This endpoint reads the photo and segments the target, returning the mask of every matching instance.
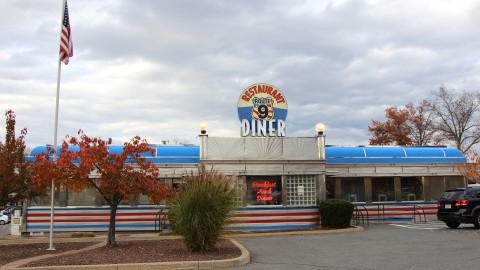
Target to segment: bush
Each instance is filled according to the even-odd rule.
[[[185,177],[185,183],[180,191],[180,195],[176,202],[174,202],[169,210],[174,218],[173,224],[175,232],[182,236],[187,247],[191,251],[207,251],[213,249],[218,239],[224,231],[227,221],[231,214],[235,206],[235,191],[232,185],[231,178],[214,170],[207,171],[204,165],[199,165],[198,174],[191,173]]]
[[[176,232],[175,227],[176,220],[175,217],[175,206],[178,204],[174,203],[168,206],[167,218],[168,220],[168,227],[171,232],[174,233]]]
[[[321,202],[320,206],[321,226],[327,228],[346,228],[350,227],[350,225],[354,208],[354,205],[350,202],[344,200],[336,199],[329,199]]]

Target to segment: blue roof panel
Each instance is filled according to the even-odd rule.
[[[447,157],[444,150],[448,148],[443,148],[429,147],[431,148],[423,147],[419,147],[417,148],[405,148],[405,150],[407,154],[407,156],[412,157]],[[460,153],[458,150],[456,151]]]
[[[360,147],[327,147],[326,149],[326,153],[327,157],[331,156],[339,158],[346,157],[352,157],[363,158],[365,157],[365,153],[364,148]]]
[[[455,148],[444,148],[443,150],[446,156],[451,157],[465,158],[459,150]]]
[[[157,146],[156,148],[157,156],[195,156],[199,157],[199,147],[197,146]]]
[[[148,152],[143,153],[140,155],[146,157],[150,161],[157,164],[180,164],[189,163],[187,164],[195,163],[195,164],[200,162],[199,157],[199,146],[151,146],[154,150],[154,154],[153,156]],[[34,161],[37,154],[43,153],[47,153],[47,146],[40,146],[34,148],[31,152],[29,156],[25,157],[27,161],[32,162]],[[109,146],[109,154],[121,154],[123,150],[123,146]],[[78,151],[80,147],[72,147],[69,149],[74,149],[74,151]],[[60,147],[57,147],[58,151],[60,151]]]
[[[387,158],[398,157],[405,157],[406,155],[403,149],[401,148],[395,148],[375,147],[360,147],[363,148],[366,154],[366,157],[383,157]]]
[[[345,147],[331,146],[326,148],[326,159],[327,164],[370,164],[407,163],[465,163],[466,159],[458,149],[446,147],[397,147],[393,146],[385,147]],[[364,151],[366,155],[362,157],[358,155],[359,151]]]
[[[404,163],[441,163],[445,164],[452,163],[465,163],[466,159],[458,149],[447,147],[400,147],[392,146],[388,147],[368,146],[351,147],[333,146],[328,146],[326,149],[326,160],[327,164],[381,164]],[[200,162],[199,156],[200,152],[199,146],[152,146],[155,150],[155,154],[153,157],[148,153],[143,154],[147,159],[157,164],[195,164]],[[46,153],[46,146],[35,147],[26,159],[29,161],[34,161],[34,156],[40,153]],[[111,153],[120,154],[124,146],[113,146],[109,149]]]

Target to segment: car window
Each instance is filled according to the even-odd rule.
[[[443,193],[440,199],[447,200],[456,200],[462,197],[464,193],[464,191],[462,190],[458,190],[454,191],[447,191]]]
[[[476,189],[470,189],[466,190],[466,197],[471,198],[479,198],[480,196],[480,190]]]

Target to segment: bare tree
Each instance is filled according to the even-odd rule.
[[[440,133],[445,140],[453,142],[460,151],[465,154],[476,144],[480,142],[480,97],[479,93],[467,92],[463,91],[459,93],[453,89],[447,89],[443,86],[441,86],[438,91],[433,93],[434,97],[430,102],[432,110],[436,118],[435,127]]]
[[[435,115],[431,108],[431,104],[426,100],[422,100],[416,107],[411,102],[406,105],[406,109],[409,113],[409,116],[407,120],[408,125],[411,127],[411,131],[410,137],[412,144],[421,146],[428,145],[436,145],[440,144],[442,140],[439,136],[435,129]]]

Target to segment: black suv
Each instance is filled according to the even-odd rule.
[[[465,188],[448,189],[444,192],[437,203],[437,209],[438,207],[437,216],[438,220],[445,222],[446,225],[451,228],[458,228],[461,223],[473,223],[476,229],[480,229],[480,187],[469,187]]]

